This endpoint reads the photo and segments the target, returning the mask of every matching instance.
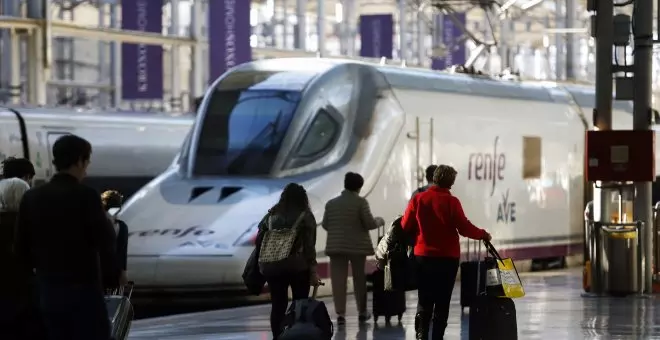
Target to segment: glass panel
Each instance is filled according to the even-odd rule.
[[[314,156],[326,150],[332,143],[338,131],[338,124],[325,110],[321,109],[312,123],[305,137],[301,143],[297,153],[299,157],[309,157]]]
[[[275,160],[302,94],[297,91],[275,90],[250,90],[218,90],[212,94],[204,120],[198,146],[194,174],[199,175],[244,175],[266,175],[270,173]]]

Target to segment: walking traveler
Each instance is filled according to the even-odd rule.
[[[344,184],[344,189],[340,195],[328,201],[326,205],[322,225],[327,232],[326,254],[330,257],[330,269],[333,298],[337,317],[337,323],[342,326],[345,322],[348,267],[350,262],[352,270],[354,293],[358,310],[360,322],[365,322],[372,316],[367,310],[367,297],[365,267],[366,257],[375,254],[369,231],[384,225],[383,218],[373,218],[368,201],[358,195],[364,183],[362,176],[356,173],[349,172],[345,175]]]
[[[405,232],[416,236],[416,242],[414,252],[417,263],[417,277],[423,279],[418,279],[418,305],[415,320],[416,339],[421,340],[428,339],[431,320],[433,321],[433,333],[431,339],[436,340],[443,339],[447,321],[451,297],[459,266],[460,250],[459,235],[477,240],[490,240],[492,236],[488,232],[473,225],[466,217],[459,199],[451,194],[450,190],[455,181],[457,173],[455,169],[447,165],[439,165],[433,174],[433,185],[425,191],[414,196],[408,205],[402,220],[402,226]]]
[[[288,302],[288,291],[290,286],[293,300],[309,298],[310,286],[317,285],[320,281],[316,271],[316,221],[310,209],[307,193],[301,185],[290,183],[284,189],[279,200],[268,212],[260,223],[256,246],[260,248],[259,265],[265,277],[269,287],[271,296],[271,312],[270,321],[272,333],[275,340],[281,333]],[[276,241],[283,241],[268,237],[269,231],[282,231],[283,235],[290,234],[291,238],[284,243],[290,247],[290,251],[282,261],[266,261],[278,256],[272,254],[278,251]],[[286,231],[294,231],[287,234]],[[275,268],[268,266],[272,264]]]
[[[4,277],[0,282],[0,339],[40,339],[45,335],[36,297],[33,285],[33,272],[19,266],[13,252],[13,246],[15,234],[15,228],[20,202],[23,196],[29,189],[32,178],[35,174],[34,167],[29,160],[22,158],[8,158],[3,163],[2,180],[0,180],[0,265],[3,269]]]
[[[105,211],[109,220],[113,226],[117,240],[116,245],[117,260],[120,271],[118,286],[122,286],[128,285],[127,270],[127,257],[128,235],[128,227],[125,222],[117,218],[119,212],[123,203],[123,195],[117,191],[113,190],[108,190],[101,194],[101,200]]]
[[[101,199],[95,190],[81,183],[90,163],[92,147],[88,141],[75,135],[65,135],[56,140],[52,148],[53,162],[57,172],[49,182],[28,191],[24,196],[18,214],[16,253],[22,266],[35,270],[41,309],[49,340],[106,340],[110,338],[109,321],[105,303],[103,289],[104,281],[118,281],[118,272],[116,268],[115,234],[103,210]]]
[[[433,181],[433,177],[435,169],[437,169],[438,165],[429,165],[425,170],[425,177],[427,181],[427,184],[415,190],[411,196],[411,200],[417,194],[425,191],[431,186],[432,186]]]

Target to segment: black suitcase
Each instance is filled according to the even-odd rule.
[[[517,327],[517,320],[515,304],[513,300],[509,298],[503,298],[484,295],[480,295],[475,298],[470,309],[469,322],[469,340],[518,340]]]
[[[470,245],[473,241],[468,238],[467,245],[467,261],[460,263],[460,286],[460,301],[461,311],[463,311],[465,307],[470,307],[475,299],[478,292],[485,291],[485,280],[479,280],[478,273],[480,271],[480,277],[485,277],[486,273],[486,267],[484,261],[480,259],[481,247],[481,240],[476,242],[480,245],[475,245],[473,253],[470,250]],[[477,286],[477,282],[480,282],[480,286],[478,290]]]
[[[372,274],[372,291],[373,295],[372,306],[372,311],[374,318],[374,322],[377,322],[380,316],[384,316],[387,324],[389,324],[392,316],[397,316],[400,323],[403,315],[406,310],[406,293],[405,289],[400,289],[385,291],[385,270],[389,268],[378,268]],[[385,233],[384,226],[378,229],[378,243],[381,240]]]
[[[127,286],[128,291],[126,295],[123,287],[114,292],[105,296],[105,301],[111,326],[111,340],[123,340],[128,339],[129,333],[134,316],[134,311],[130,299],[133,289],[133,283],[129,282]]]
[[[518,340],[517,327],[517,320],[515,304],[513,299],[490,296],[486,295],[485,288],[479,288],[470,307],[469,324],[469,340]],[[481,287],[486,280],[486,274],[481,275],[477,275],[476,287]],[[479,261],[477,264],[477,272],[482,272],[482,269],[486,268],[485,261]]]
[[[384,283],[385,272],[381,269],[377,269],[373,274],[373,293],[372,310],[374,318],[374,322],[377,322],[380,316],[385,316],[386,323],[390,323],[391,316],[397,316],[400,323],[406,308],[406,291],[401,289],[390,291],[385,291],[385,281]]]

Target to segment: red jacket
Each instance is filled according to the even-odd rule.
[[[473,225],[466,217],[459,199],[452,195],[448,189],[443,189],[436,186],[432,186],[427,190],[414,196],[408,205],[402,220],[402,229],[412,235],[416,235],[416,244],[414,250],[415,255],[420,256],[460,258],[459,234],[472,239],[482,239],[485,235],[485,231]]]

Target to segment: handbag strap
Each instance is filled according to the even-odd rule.
[[[503,262],[502,258],[501,257],[495,248],[489,241],[485,240],[483,240],[483,242],[486,248],[487,252],[491,254],[495,259],[501,262]]]
[[[298,217],[293,226],[292,229],[296,230],[303,219],[306,213],[304,210]]]

